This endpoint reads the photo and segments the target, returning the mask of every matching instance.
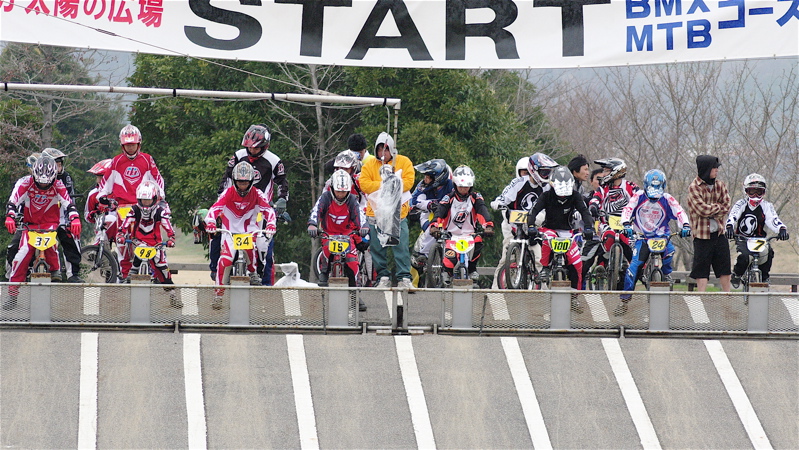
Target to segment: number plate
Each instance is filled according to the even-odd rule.
[[[511,210],[509,213],[509,220],[508,218],[509,223],[520,224],[526,224],[528,217],[528,212],[521,210]]]
[[[342,240],[330,239],[328,242],[328,248],[330,252],[336,254],[343,253],[347,251],[350,245],[349,240]]]
[[[750,252],[757,253],[764,252],[767,248],[767,240],[763,238],[747,238],[747,247]]]
[[[455,248],[458,253],[465,253],[469,252],[472,248],[474,244],[474,239],[459,238],[455,240]]]
[[[655,252],[663,252],[666,248],[667,243],[667,239],[663,238],[652,238],[647,241],[648,246],[650,251]]]
[[[555,238],[551,240],[551,246],[552,250],[556,253],[565,253],[570,249],[571,245],[571,239],[563,238]]]
[[[233,234],[232,238],[233,240],[234,250],[248,250],[253,249],[253,238],[251,234],[247,233],[242,233],[238,234]]]
[[[621,217],[616,215],[612,215],[608,216],[608,224],[611,229],[619,231],[623,230],[624,228],[621,222]]]
[[[132,208],[128,206],[126,207],[120,207],[116,210],[119,216],[123,221],[127,216]]]
[[[45,250],[51,247],[56,244],[56,231],[46,232],[40,232],[28,231],[28,241],[30,245],[39,250]]]
[[[143,246],[139,246],[134,249],[134,253],[139,259],[144,260],[148,260],[152,259],[156,256],[157,250],[155,247]]]

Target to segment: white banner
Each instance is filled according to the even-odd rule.
[[[799,56],[799,0],[345,0],[1,0],[0,5],[0,40],[148,53],[189,55],[195,57],[335,65],[433,68],[551,68],[663,63],[683,61]]]

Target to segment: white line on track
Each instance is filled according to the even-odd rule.
[[[552,449],[551,443],[543,418],[537,398],[516,337],[502,337],[501,340],[516,389],[523,411],[534,449]]]
[[[608,322],[610,321],[608,313],[603,301],[601,295],[597,294],[584,294],[584,297],[589,306],[594,322]]]
[[[100,315],[100,308],[101,288],[92,286],[90,287],[84,287],[84,296],[83,315]]]
[[[799,326],[799,299],[795,298],[787,297],[782,297],[781,300],[788,311],[794,324]]]
[[[207,449],[207,433],[203,391],[202,378],[201,351],[201,334],[183,334],[183,355],[186,403],[188,423],[188,449]]]
[[[294,396],[299,432],[301,449],[319,449],[319,444],[314,409],[303,339],[303,335],[287,335],[286,338]]]
[[[392,296],[392,291],[390,290],[386,290],[388,291],[384,291],[384,296],[388,311],[389,317],[389,318],[393,318],[393,314],[392,303],[393,303]]]
[[[698,296],[683,296],[684,299],[689,309],[692,318],[695,323],[710,323],[710,321],[706,311],[700,297]]]
[[[646,449],[660,449],[661,446],[649,416],[623,354],[617,339],[603,338],[602,343],[612,369],[617,381],[639,437],[642,445]]]
[[[198,300],[198,288],[180,288],[180,294],[183,305],[182,312],[181,310],[182,315],[192,315],[196,316],[199,315]]]
[[[509,312],[508,310],[507,303],[502,293],[491,293],[487,294],[489,302],[491,306],[491,310],[495,320],[510,320]]]
[[[760,422],[720,342],[716,340],[706,340],[704,343],[711,358],[744,427],[749,438],[755,449],[771,449],[772,447]]]
[[[425,398],[410,336],[395,336],[395,342],[398,360],[405,389],[417,444],[419,449],[434,449],[436,446]]]
[[[98,374],[98,332],[81,333],[80,374],[78,445],[78,449],[95,449],[97,437],[97,396]]]
[[[295,289],[283,289],[281,293],[284,306],[284,312],[285,316],[301,316],[301,310],[299,298],[299,291]]]

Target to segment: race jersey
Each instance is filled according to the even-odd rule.
[[[593,196],[590,201],[590,205],[595,205],[599,210],[603,211],[608,215],[614,215],[621,216],[622,210],[627,204],[632,196],[642,190],[634,183],[623,179],[621,183],[618,187],[607,186],[603,186],[593,192]]]
[[[275,188],[277,191],[277,198],[283,198],[288,201],[289,194],[288,183],[286,176],[285,168],[279,157],[270,151],[266,151],[258,157],[251,157],[246,148],[238,150],[229,160],[227,167],[218,191],[220,194],[233,184],[231,178],[233,169],[238,162],[247,161],[252,165],[255,171],[254,187],[266,194],[267,198],[270,202],[273,200]]]
[[[357,202],[364,211],[367,204],[367,197],[360,188],[359,181],[359,174],[352,175],[353,184],[350,193],[355,197]],[[323,192],[327,192],[331,190],[331,181],[329,178],[325,183],[323,190]]]
[[[258,231],[262,229],[256,221],[259,211],[267,223],[265,230],[274,233],[276,229],[276,216],[274,210],[269,204],[266,194],[257,189],[252,188],[245,197],[241,197],[235,188],[231,186],[225,190],[215,203],[211,207],[204,220],[206,225],[215,224],[217,217],[221,217],[222,228],[234,233],[242,233]]]
[[[635,229],[648,238],[669,236],[670,232],[669,224],[672,219],[679,222],[681,227],[690,226],[688,216],[674,197],[667,193],[655,202],[650,201],[643,191],[638,191],[622,210],[621,223],[631,222]]]
[[[144,181],[153,181],[159,188],[159,197],[164,200],[164,181],[152,157],[148,154],[140,152],[132,160],[124,153],[120,154],[115,157],[100,184],[98,197],[106,197],[113,198],[121,205],[131,205],[137,203],[136,194],[137,187]]]
[[[784,223],[780,220],[772,203],[764,200],[754,208],[750,206],[747,199],[740,199],[733,205],[725,225],[732,225],[734,229],[737,233],[747,237],[766,237],[766,226],[776,233],[782,228],[787,228]]]
[[[84,212],[84,219],[89,223],[94,223],[94,216],[100,212],[100,205],[98,197],[99,191],[99,185],[98,185],[91,189],[87,195]]]
[[[432,221],[437,224],[442,224],[446,230],[457,236],[465,236],[475,232],[477,223],[484,227],[489,226],[493,226],[493,222],[489,221],[490,214],[481,194],[472,191],[467,197],[461,199],[453,191],[442,199],[440,205],[436,210],[435,217]]]
[[[8,201],[6,210],[7,216],[16,217],[19,210],[23,207],[23,221],[35,227],[43,229],[56,229],[61,222],[62,204],[66,216],[70,221],[80,217],[62,181],[56,180],[48,190],[42,190],[38,188],[32,176],[26,176],[17,183]]]
[[[318,199],[312,210],[308,221],[308,225],[318,226],[327,233],[333,235],[346,235],[354,231],[357,231],[366,224],[366,217],[364,212],[354,195],[350,195],[344,203],[340,204],[334,200],[333,195],[330,191],[325,191]]]
[[[549,184],[543,185],[534,184],[528,176],[514,178],[510,183],[502,192],[491,204],[492,208],[497,209],[501,206],[507,206],[509,210],[519,210],[530,211],[539,197],[544,191],[549,189]]]
[[[572,191],[571,195],[561,202],[553,190],[549,189],[539,197],[528,216],[528,225],[534,225],[537,217],[541,211],[545,211],[545,216],[542,227],[554,230],[569,230],[573,229],[572,218],[575,211],[577,211],[583,219],[583,229],[592,227],[589,219],[590,215],[582,197],[577,191]]]
[[[439,202],[454,189],[454,185],[451,179],[446,179],[440,186],[434,187],[429,187],[420,182],[413,191],[411,199],[411,207],[416,207],[424,211],[428,211],[428,204],[432,201],[437,201]]]
[[[149,246],[153,246],[166,241],[166,239],[174,237],[175,233],[171,223],[171,219],[169,211],[160,206],[156,206],[152,212],[149,219],[143,219],[141,208],[137,205],[133,205],[123,222],[119,232],[128,239],[141,241]]]

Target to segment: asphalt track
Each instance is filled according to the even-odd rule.
[[[799,448],[799,340],[724,340],[617,338],[346,335],[238,333],[177,333],[130,331],[94,332],[16,329],[0,331],[0,445],[4,448],[672,448]]]

